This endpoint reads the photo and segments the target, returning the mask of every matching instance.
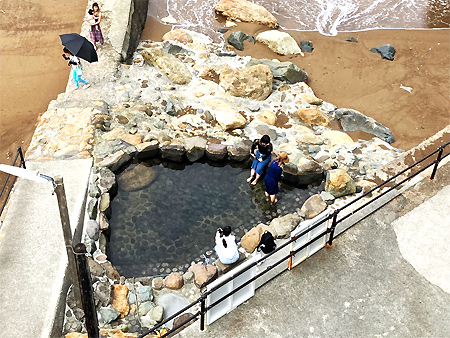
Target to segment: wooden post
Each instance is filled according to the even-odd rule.
[[[77,271],[76,266],[75,259],[72,246],[72,234],[68,210],[63,178],[59,176],[54,177],[55,188],[55,192],[57,197],[59,210],[65,245],[68,258],[68,271],[69,277],[72,283],[75,297],[77,304],[81,306],[81,296],[77,278]]]
[[[88,335],[89,338],[100,338],[99,331],[98,319],[94,300],[92,284],[91,279],[89,268],[86,256],[86,246],[82,243],[78,243],[74,249],[76,257],[78,278],[79,282],[79,286],[81,290],[81,295],[82,305],[85,317],[85,324]]]

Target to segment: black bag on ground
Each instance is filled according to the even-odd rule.
[[[258,245],[258,250],[260,250],[264,253],[267,254],[275,250],[276,246],[273,235],[269,231],[265,231],[262,236],[259,244]]]

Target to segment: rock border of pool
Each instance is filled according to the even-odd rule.
[[[224,50],[224,46],[214,43],[207,37],[191,31],[182,32],[192,37],[192,42],[159,42],[143,41],[137,47],[135,53],[128,33],[138,31],[139,19],[133,19],[131,3],[140,2],[129,0],[119,9],[117,2],[100,4],[105,14],[104,29],[106,44],[99,50],[100,64],[85,65],[86,76],[91,79],[92,87],[85,91],[71,92],[71,86],[53,102],[42,116],[27,154],[27,160],[42,160],[61,159],[94,158],[90,181],[83,239],[91,256],[89,260],[102,327],[138,332],[142,326],[148,327],[162,320],[163,309],[155,304],[157,298],[171,291],[192,301],[198,297],[202,288],[218,274],[214,266],[194,265],[185,273],[176,272],[165,278],[123,278],[101,254],[106,254],[106,233],[111,198],[117,188],[115,174],[135,158],[142,159],[157,156],[173,161],[187,160],[194,162],[205,156],[212,161],[248,161],[251,141],[263,134],[271,135],[275,152],[287,151],[291,158],[291,164],[285,168],[287,180],[293,184],[304,185],[326,175],[328,194],[313,196],[315,201],[307,201],[301,213],[285,215],[269,225],[253,225],[257,228],[267,227],[279,238],[287,237],[303,218],[312,218],[333,203],[343,203],[347,196],[374,187],[379,170],[404,153],[378,138],[355,142],[336,126],[336,121],[359,120],[361,125],[379,128],[378,122],[350,109],[340,109],[316,97],[306,82],[291,82],[281,75],[271,79],[270,72],[275,77],[274,62],[240,57]],[[65,332],[82,330],[81,314],[69,295],[66,309]],[[240,245],[251,249],[258,241],[253,238],[253,242]],[[120,60],[132,55],[131,64],[123,64]],[[243,88],[232,87],[235,81],[246,83]],[[235,71],[253,67],[251,73]],[[129,16],[117,17],[123,9]],[[269,95],[262,99],[265,93],[269,83]],[[248,82],[253,77],[259,81]],[[286,68],[293,71],[288,62]]]

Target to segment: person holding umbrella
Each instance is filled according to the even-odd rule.
[[[72,67],[71,72],[71,76],[74,82],[76,87],[75,90],[79,89],[79,82],[82,82],[84,84],[83,88],[85,89],[89,87],[91,85],[86,80],[82,78],[82,73],[83,75],[81,62],[79,58],[71,53],[65,46],[63,49],[63,55],[62,55],[65,60],[69,60],[68,65]]]

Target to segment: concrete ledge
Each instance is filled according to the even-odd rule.
[[[65,281],[65,272],[67,264],[67,256],[62,231],[56,195],[52,195],[53,189],[51,183],[43,184],[18,178],[0,234],[0,285],[3,290],[0,294],[0,303],[2,307],[0,314],[0,323],[3,337],[35,338],[40,337],[55,337],[55,333],[61,332],[63,316],[61,316],[68,285]],[[37,162],[27,162],[27,168],[51,176],[63,176],[71,225],[72,235],[83,222],[88,181],[92,160],[82,160]]]

